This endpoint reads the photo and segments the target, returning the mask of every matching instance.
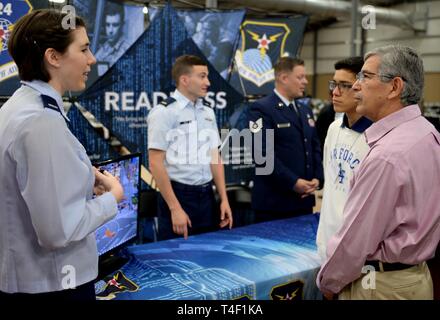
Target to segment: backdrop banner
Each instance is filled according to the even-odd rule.
[[[189,34],[208,60],[222,76],[225,80],[228,78],[234,52],[237,48],[238,42],[240,38],[240,26],[243,21],[245,14],[245,10],[239,10],[218,12],[214,12],[202,10],[196,10],[192,11],[186,10],[178,10],[177,12],[184,24]]]
[[[77,138],[84,147],[90,160],[94,162],[102,161],[117,157],[118,153],[113,150],[108,142],[101,135],[97,130],[91,126],[91,125],[78,108],[73,104],[72,105],[67,114],[70,121],[68,124],[70,130]]]
[[[184,54],[192,54],[200,56],[204,56],[192,39],[174,8],[168,5],[156,15],[150,26],[127,51],[105,74],[78,98],[81,105],[89,111],[101,122],[132,152],[143,152],[143,164],[148,168],[147,157],[147,118],[149,111],[164,99],[168,97],[175,88],[171,76],[171,69],[174,62],[177,57]],[[243,97],[232,87],[208,61],[209,77],[211,84],[206,99],[215,112],[219,129],[226,129],[231,127],[230,118],[238,108],[242,107]],[[237,170],[233,171],[229,164],[226,169],[227,183],[232,184],[239,183],[243,180]]]

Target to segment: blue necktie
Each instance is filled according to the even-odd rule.
[[[295,117],[296,117],[299,124],[302,129],[303,127],[303,126],[299,112],[295,104],[290,103],[288,107],[293,111],[294,111]]]

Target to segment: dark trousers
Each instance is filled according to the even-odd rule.
[[[171,183],[174,192],[181,206],[191,220],[192,228],[188,227],[188,234],[192,235],[212,231],[214,230],[214,218],[213,214],[214,196],[211,182],[200,186],[192,186],[172,181]],[[171,217],[171,213],[165,201],[160,194],[158,197],[158,220],[159,230],[158,239],[163,240],[181,237],[173,232]]]
[[[312,208],[308,208],[291,211],[273,211],[259,210],[255,210],[255,222],[257,223],[275,220],[281,219],[285,219],[294,217],[302,215],[311,214],[313,213],[313,208],[311,207]]]
[[[0,290],[0,301],[4,302],[13,301],[42,301],[40,302],[49,301],[92,301],[96,300],[95,292],[94,281],[92,281],[79,286],[74,289],[68,289],[59,291],[40,293],[31,294],[27,293],[5,293]]]

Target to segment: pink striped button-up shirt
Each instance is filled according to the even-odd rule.
[[[327,252],[328,259],[322,266],[317,278],[317,286],[325,293],[338,293],[348,284],[360,277],[362,268],[367,260],[377,260],[391,263],[398,262],[408,264],[417,264],[433,257],[440,238],[440,134],[421,114],[418,105],[410,105],[376,122],[365,132],[367,141],[371,149],[359,167],[353,178],[347,202],[344,209],[344,222],[340,230],[329,242]]]

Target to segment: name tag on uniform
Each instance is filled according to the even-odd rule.
[[[277,123],[277,128],[288,128],[292,125],[289,123],[279,123],[278,125]]]
[[[205,120],[212,122],[214,120],[210,118],[205,118]]]
[[[179,122],[179,125],[187,124],[192,122],[192,120],[189,120],[185,121]]]

